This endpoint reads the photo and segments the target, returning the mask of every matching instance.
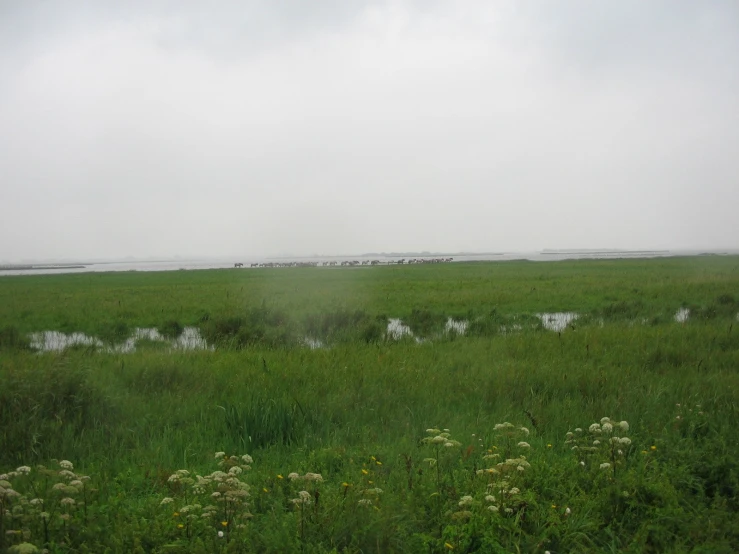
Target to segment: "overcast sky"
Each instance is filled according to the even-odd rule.
[[[529,2],[517,0],[371,2],[343,0],[226,1],[213,2],[140,0],[112,1],[0,0],[0,260],[145,256],[307,255],[393,251],[526,251],[547,248],[739,248],[739,1],[654,0]]]

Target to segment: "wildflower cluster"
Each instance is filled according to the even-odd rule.
[[[86,518],[91,493],[96,492],[90,486],[90,476],[75,473],[73,463],[67,460],[61,460],[58,468],[50,468],[40,465],[33,469],[28,466],[20,466],[16,470],[0,475],[0,529],[2,533],[0,540],[0,546],[13,543],[43,538],[43,542],[49,542],[54,535],[66,536],[72,520]]]
[[[358,505],[363,506],[372,506],[376,504],[379,500],[380,496],[383,492],[382,488],[376,487],[371,487],[369,488],[365,488],[360,492],[364,497],[358,500]]]
[[[511,486],[510,482],[506,479],[502,479],[488,484],[485,499],[487,510],[493,513],[497,513],[512,514],[515,509],[519,507],[521,499],[521,491],[519,487]]]
[[[301,484],[305,483],[303,490],[299,490],[296,497],[288,500],[295,508],[300,513],[298,533],[302,540],[305,540],[308,508],[312,506],[317,512],[320,496],[319,486],[324,480],[321,474],[310,472],[301,475],[296,472],[291,472],[287,476],[291,483],[297,484]]]
[[[247,521],[252,516],[248,511],[249,485],[242,480],[242,474],[251,469],[253,459],[247,454],[240,456],[228,456],[223,452],[218,452],[214,455],[221,469],[206,476],[197,475],[193,477],[187,469],[181,469],[169,476],[168,481],[174,495],[181,498],[165,497],[159,505],[180,505],[173,513],[173,517],[178,521],[177,528],[183,530],[188,538],[199,532],[212,532],[214,528],[220,537],[228,538],[232,529],[244,529]]]
[[[516,426],[509,422],[502,422],[494,426],[496,444],[489,447],[481,459],[485,467],[476,471],[477,477],[486,477],[486,487],[484,493],[484,502],[479,503],[488,511],[494,513],[502,512],[507,514],[513,512],[513,506],[522,492],[518,486],[512,486],[513,481],[522,486],[520,476],[531,467],[524,453],[531,449],[531,445],[525,440],[531,434],[525,426]]]
[[[301,476],[301,475],[296,472],[292,472],[288,474],[288,478],[291,482],[296,483],[304,482],[307,483],[315,483],[307,488],[313,488],[313,494],[307,490],[300,490],[297,497],[289,501],[299,509],[302,509],[312,504],[314,496],[317,502],[319,494],[316,485],[323,482],[323,478],[321,474],[308,472]]]
[[[677,413],[674,419],[674,427],[679,430],[684,434],[700,435],[704,432],[708,422],[707,415],[704,411],[701,404],[692,405],[677,403],[676,408]]]
[[[615,476],[617,465],[621,464],[630,452],[632,442],[630,438],[625,435],[629,430],[629,424],[625,421],[616,422],[607,417],[603,417],[599,422],[591,424],[585,433],[581,427],[567,433],[565,442],[577,456],[579,464],[584,467],[590,466],[594,468],[597,464],[598,470],[611,470]]]
[[[450,433],[449,429],[440,430],[436,428],[430,428],[425,431],[429,435],[422,440],[422,443],[438,447],[452,448],[461,446],[460,442],[452,439]],[[429,462],[433,459],[427,459]]]
[[[521,439],[528,437],[529,431],[526,427],[514,425],[508,422],[495,424],[496,440],[504,443],[500,446],[494,445],[489,448],[482,458],[488,468],[477,470],[477,475],[487,475],[491,477],[516,471],[523,472],[531,466],[523,453],[528,451],[531,447],[529,443]],[[506,458],[501,462],[500,447],[505,450]],[[494,467],[489,465],[495,463]]]

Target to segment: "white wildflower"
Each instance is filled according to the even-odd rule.
[[[292,472],[288,474],[288,479],[293,480],[300,479],[300,475],[299,474],[295,472]]]
[[[251,464],[253,463],[253,459],[250,455],[246,454],[241,457],[242,461],[246,463],[247,464]]]
[[[581,433],[584,431],[580,428],[575,428],[575,433]]]
[[[215,453],[215,459],[220,459],[225,457],[226,456],[225,452],[220,451]]]
[[[600,469],[605,470],[603,469],[607,469],[611,467],[611,464],[607,462],[600,464]]]
[[[520,448],[530,448],[530,444],[528,442],[522,441],[517,444],[517,446]]]
[[[370,499],[361,499],[358,501],[358,505],[363,506],[371,506],[372,504],[372,500]]]
[[[26,475],[30,473],[31,472],[31,468],[28,466],[21,466],[17,468],[16,471],[19,474],[24,474]]]
[[[525,427],[521,426],[519,430],[525,434],[527,437],[530,434],[529,429]]]
[[[160,505],[165,505],[174,502],[174,499],[170,497],[166,497],[161,500]]]
[[[75,504],[75,500],[70,497],[65,497],[59,502],[63,505],[73,505]]]
[[[59,464],[62,469],[73,470],[73,465],[70,461],[66,460],[63,460],[59,462]]]
[[[224,536],[224,532],[219,530],[217,534],[219,538],[223,538]]]
[[[487,495],[485,498],[486,501],[489,502],[495,502],[496,500],[495,496],[491,495]]]
[[[613,427],[611,423],[607,422],[603,424],[602,425],[602,431],[605,433],[611,433],[613,429]]]
[[[232,475],[238,475],[242,473],[242,468],[238,466],[234,466],[230,468],[228,473]]]
[[[599,431],[600,429],[600,424],[596,423],[594,423],[590,425],[589,430],[590,433],[595,433]]]
[[[628,432],[629,430],[629,425],[627,421],[621,421],[618,425],[623,432]]]
[[[460,507],[464,507],[472,504],[473,502],[473,497],[468,495],[462,497],[458,504]]]
[[[492,512],[499,512],[499,507],[494,505],[491,505],[490,507],[489,505],[487,509]]]

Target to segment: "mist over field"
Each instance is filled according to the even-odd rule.
[[[95,259],[358,254],[368,252],[530,252],[546,248],[701,249],[738,248],[739,162],[739,8],[734,1],[562,2],[552,6],[530,1],[398,2],[352,1],[219,2],[216,8],[198,2],[134,1],[118,4],[95,2],[3,2],[0,13],[0,260]]]

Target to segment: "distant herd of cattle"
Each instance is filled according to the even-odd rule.
[[[251,267],[252,268],[272,268],[295,267],[322,267],[345,266],[365,266],[388,265],[443,263],[453,262],[453,258],[419,258],[392,260],[383,261],[377,260],[355,260],[333,261],[302,261],[280,262],[251,263],[248,267],[242,263],[238,262],[234,264],[235,268]]]

